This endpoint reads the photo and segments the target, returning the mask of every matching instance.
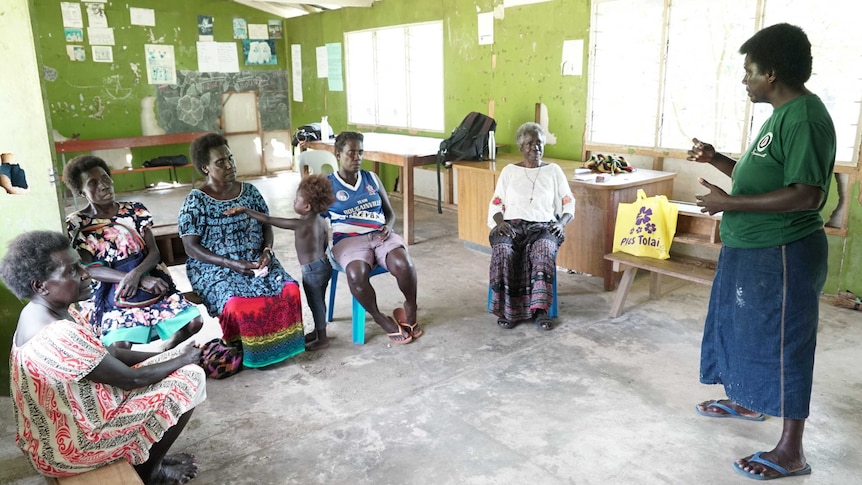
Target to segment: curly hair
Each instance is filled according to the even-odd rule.
[[[347,142],[351,140],[355,140],[360,142],[364,142],[364,135],[361,133],[349,131],[343,131],[336,136],[334,144],[334,150],[336,157],[340,154]]]
[[[765,28],[757,32],[740,47],[739,53],[749,56],[750,60],[759,66],[760,72],[774,71],[776,78],[791,87],[800,88],[809,80],[812,72],[812,65],[811,44],[806,34],[800,27],[785,23],[780,23]]]
[[[297,193],[301,193],[309,204],[314,213],[322,213],[326,211],[331,204],[335,202],[335,199],[330,180],[324,174],[312,174],[302,179],[297,189]]]
[[[63,173],[63,180],[67,187],[74,193],[82,194],[83,188],[83,182],[81,179],[81,175],[93,168],[100,167],[109,175],[111,174],[111,169],[103,159],[92,155],[82,155],[72,159],[65,167]]]
[[[70,243],[67,235],[54,231],[31,231],[19,235],[9,243],[7,252],[0,262],[0,277],[10,291],[19,298],[32,298],[34,292],[31,283],[35,281],[47,281],[59,266],[58,261],[51,256],[56,253],[70,248]]]
[[[227,139],[222,135],[215,133],[208,133],[194,140],[190,146],[190,154],[195,167],[200,174],[204,175],[203,168],[209,164],[210,152],[212,149],[222,146],[229,146]]]
[[[537,123],[533,122],[526,122],[519,127],[515,134],[515,141],[518,146],[520,146],[527,134],[535,134],[540,137],[543,141],[546,139],[545,132],[541,125]]]

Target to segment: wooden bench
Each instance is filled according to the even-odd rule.
[[[139,476],[131,465],[125,460],[121,460],[113,463],[85,473],[68,477],[55,478],[51,477],[45,477],[49,485],[144,485]]]
[[[662,260],[645,257],[640,257],[618,252],[604,255],[604,259],[613,262],[613,272],[624,271],[611,305],[610,316],[614,318],[622,314],[624,304],[638,269],[650,270],[650,299],[657,299],[661,297],[661,276],[666,275],[701,284],[712,286],[716,266],[715,262],[691,257],[680,257],[672,255],[670,259]]]

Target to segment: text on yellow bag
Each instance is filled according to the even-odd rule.
[[[643,190],[638,190],[638,199],[632,203],[622,203],[618,205],[616,222],[615,226],[613,251],[660,259],[668,259],[672,241],[676,230],[678,210],[677,205],[669,202],[666,196],[662,195],[647,197]]]

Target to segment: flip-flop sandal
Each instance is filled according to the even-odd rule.
[[[761,451],[754,454],[747,461],[761,464],[772,469],[778,473],[778,475],[772,476],[767,476],[751,473],[745,470],[739,463],[735,462],[733,464],[735,470],[746,477],[757,480],[770,480],[780,478],[796,476],[807,475],[811,473],[813,468],[807,463],[802,469],[794,471],[790,471],[760,456],[765,452]]]
[[[398,332],[386,333],[392,343],[398,345],[403,345],[412,342],[413,338],[407,329],[399,324],[399,323],[390,317],[388,317],[393,324],[395,324],[398,329]],[[397,337],[402,337],[402,339],[397,339]]]
[[[516,325],[516,323],[508,320],[504,318],[498,318],[497,322],[498,326],[504,329],[513,329]]]
[[[542,314],[535,318],[535,323],[538,329],[544,331],[549,331],[553,329],[553,322],[550,316],[546,314]]]
[[[695,407],[695,411],[700,415],[713,418],[733,418],[754,421],[765,421],[765,416],[761,413],[756,416],[746,416],[741,414],[734,409],[721,403],[720,400],[714,400],[705,407],[708,410],[711,406],[720,409],[726,413],[711,413],[707,411],[701,411],[698,404]]]
[[[393,316],[395,321],[401,326],[407,329],[413,339],[416,339],[423,335],[424,331],[418,326],[418,323],[411,324],[407,323],[407,319],[406,312],[403,308],[397,308],[393,310]]]

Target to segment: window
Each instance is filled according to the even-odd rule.
[[[382,126],[440,132],[444,131],[443,94],[443,35],[442,21],[345,33],[348,122],[352,124]]]
[[[837,163],[854,164],[858,162],[862,92],[862,59],[854,17],[855,0],[831,0],[827,9],[822,3],[805,0],[724,0],[720,2],[701,0],[593,0],[591,31],[592,46],[587,136],[588,143],[651,147],[661,149],[687,149],[693,136],[712,143],[721,150],[739,153],[744,151],[772,110],[769,105],[749,103],[741,83],[743,59],[737,49],[761,27],[784,21],[804,28],[812,44],[813,74],[806,86],[823,100],[833,117],[838,139]]]

